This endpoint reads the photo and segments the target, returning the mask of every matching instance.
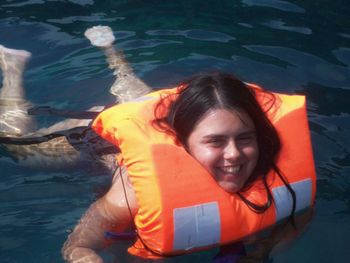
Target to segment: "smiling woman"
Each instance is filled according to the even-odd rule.
[[[232,242],[263,229],[286,217],[293,217],[294,213],[312,205],[315,195],[315,175],[304,107],[303,97],[272,94],[253,85],[245,84],[230,74],[214,73],[195,76],[182,82],[177,88],[158,91],[129,102],[117,105],[101,113],[94,121],[92,128],[101,136],[122,149],[118,164],[125,167],[106,195],[93,204],[67,241],[63,250],[66,259],[73,262],[77,255],[94,258],[98,257],[94,250],[101,248],[112,231],[117,236],[129,226],[134,227],[138,239],[135,245],[128,249],[131,254],[149,258],[186,253]],[[306,136],[301,140],[287,130],[290,123]],[[284,154],[296,151],[300,146],[306,151],[284,161]],[[277,128],[282,134],[283,148],[278,135]],[[300,163],[306,164],[300,170]]]
[[[112,46],[114,38],[111,28],[98,26],[85,31],[93,45],[101,47],[106,54],[110,67],[114,69],[117,78],[111,90],[121,104],[102,112],[87,130],[95,135],[92,130],[121,150],[119,161],[119,173],[108,192],[90,207],[64,245],[63,254],[66,260],[74,262],[83,258],[95,262],[102,260],[96,252],[108,244],[110,236],[121,236],[123,231],[130,226],[135,229],[138,240],[128,251],[135,255],[154,258],[159,256],[183,254],[217,245],[223,245],[240,239],[274,224],[279,220],[289,216],[293,218],[294,213],[311,205],[315,195],[315,180],[303,99],[284,97],[244,83],[232,75],[218,72],[210,74],[197,75],[180,83],[177,88],[159,91],[142,97],[150,88],[134,74],[121,52],[116,52]],[[23,101],[21,81],[21,76],[28,54],[0,47],[3,57],[1,67],[5,73],[1,99],[15,99],[15,106]],[[280,119],[287,119],[305,135],[305,140],[299,141],[286,125],[279,125]],[[295,146],[310,150],[291,157],[284,153],[295,152]],[[60,127],[68,128],[66,121],[47,128],[46,132]],[[51,132],[44,142],[46,146],[53,143]],[[58,141],[57,145],[73,145],[72,141]],[[8,68],[8,61],[18,61],[13,68]],[[62,170],[63,162],[53,161]],[[277,128],[284,139],[283,148]],[[28,122],[18,122],[28,129]],[[98,160],[108,164],[102,155]],[[284,160],[278,156],[288,156],[288,161]],[[38,160],[45,159],[41,153]],[[16,153],[11,144],[12,154]],[[13,93],[21,96],[13,98]],[[300,170],[300,162],[305,167]],[[299,117],[293,117],[296,111]],[[50,164],[44,160],[44,166]],[[76,160],[69,155],[69,160]],[[55,159],[49,155],[48,160]],[[106,142],[99,137],[98,141]],[[116,154],[115,148],[111,156]],[[19,141],[24,139],[19,135]],[[298,169],[298,174],[292,173]]]

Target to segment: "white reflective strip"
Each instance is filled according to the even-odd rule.
[[[276,221],[278,221],[289,216],[292,210],[293,200],[291,195],[286,186],[281,186],[272,189],[274,199],[276,208]],[[290,184],[296,195],[296,212],[310,206],[311,204],[312,183],[311,179],[305,179],[305,180]]]
[[[211,245],[219,243],[221,234],[219,207],[217,201],[189,207],[187,207],[174,209],[174,239],[173,246],[174,250],[184,250]]]

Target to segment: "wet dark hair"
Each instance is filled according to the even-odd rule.
[[[237,111],[244,111],[250,116],[255,126],[258,146],[260,152],[257,164],[255,169],[243,188],[238,194],[245,203],[252,209],[257,212],[262,213],[270,206],[273,199],[265,177],[272,168],[283,181],[291,193],[293,198],[293,215],[295,208],[295,194],[277,166],[276,163],[281,147],[281,143],[277,131],[266,115],[267,111],[271,110],[275,102],[275,98],[272,93],[248,86],[236,77],[230,74],[215,72],[216,73],[197,75],[186,80],[180,84],[179,93],[175,99],[171,99],[170,105],[166,116],[160,116],[160,110],[168,97],[163,98],[158,104],[155,109],[155,124],[162,130],[175,136],[180,143],[186,148],[187,146],[187,140],[195,127],[201,119],[209,110],[218,109],[227,109]],[[253,203],[246,199],[241,193],[248,189],[251,185],[258,177],[262,177],[268,196],[268,200],[266,204],[261,206]],[[258,92],[262,93],[269,98],[263,108],[258,102],[256,98]]]

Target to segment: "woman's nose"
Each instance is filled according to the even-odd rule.
[[[233,140],[228,142],[224,150],[224,158],[228,160],[235,160],[241,157],[242,156],[242,152],[241,151],[234,141]]]

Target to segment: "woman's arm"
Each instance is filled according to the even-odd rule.
[[[104,204],[105,200],[102,198],[97,201],[91,205],[87,211],[80,220],[80,221],[73,231],[69,236],[64,245],[62,249],[62,254],[64,259],[68,262],[103,262],[96,252],[106,246],[106,241],[104,237],[104,233],[112,228],[114,222],[107,218]]]
[[[106,247],[114,241],[105,237],[105,232],[122,232],[129,228],[132,225],[133,217],[137,210],[136,201],[133,190],[130,184],[127,180],[127,175],[123,172],[123,182],[120,177],[115,179],[112,186],[105,196],[101,198],[91,205],[87,211],[82,217],[77,225],[67,239],[62,249],[63,258],[68,262],[103,262],[102,258],[98,255],[98,251]],[[124,182],[129,204],[132,212],[131,216],[126,200],[123,185]]]

